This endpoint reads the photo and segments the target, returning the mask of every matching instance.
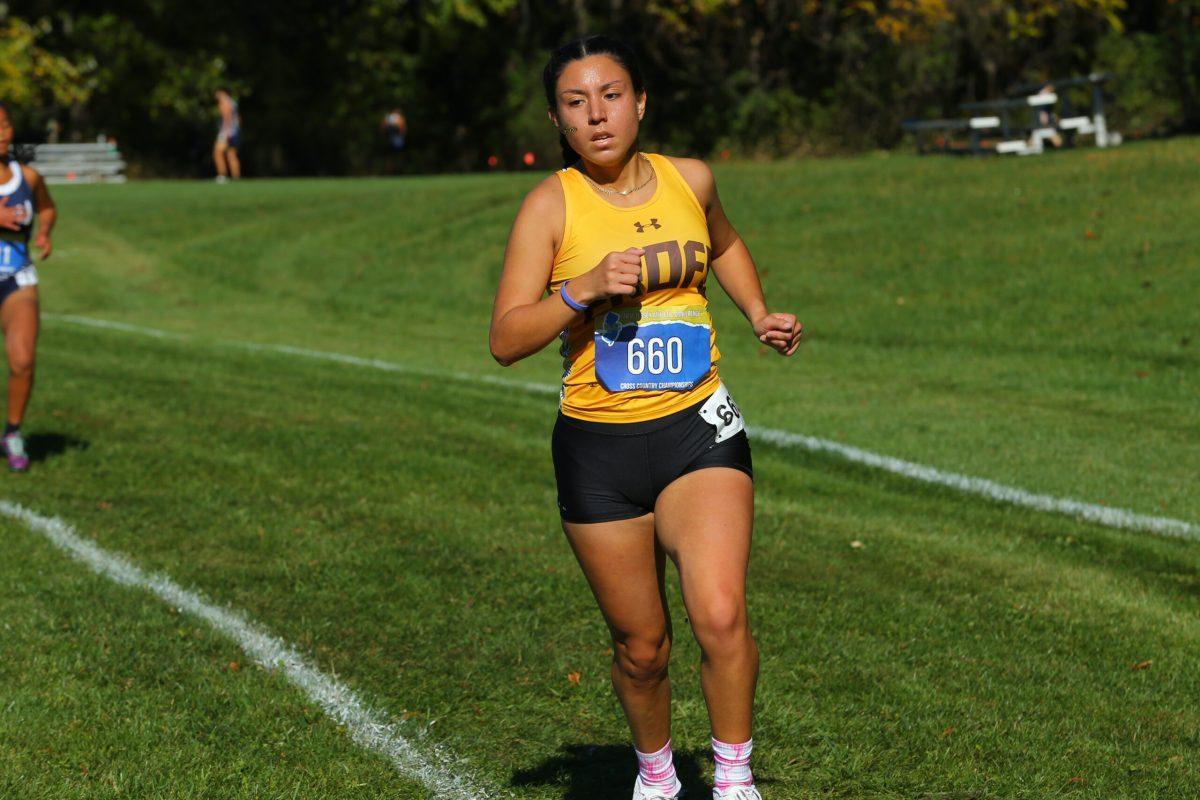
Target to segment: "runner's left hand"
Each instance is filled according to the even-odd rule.
[[[35,245],[39,248],[40,254],[40,258],[44,260],[50,257],[52,250],[51,240],[48,234],[44,233],[38,233],[34,240]]]
[[[789,356],[793,354],[799,346],[802,335],[802,325],[793,314],[781,313],[768,313],[753,323],[753,329],[760,342],[775,349],[780,355]]]

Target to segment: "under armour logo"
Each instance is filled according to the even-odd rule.
[[[644,233],[647,226],[656,229],[658,229],[662,227],[656,218],[651,218],[649,224],[645,225],[639,221],[634,223],[638,233]]]

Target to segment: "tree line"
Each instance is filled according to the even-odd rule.
[[[538,169],[554,165],[558,145],[545,115],[540,69],[552,47],[586,32],[607,32],[630,40],[642,61],[651,98],[645,134],[648,144],[682,154],[781,157],[896,147],[904,118],[956,116],[961,102],[999,97],[1015,85],[1094,71],[1112,71],[1115,123],[1128,137],[1200,130],[1200,0],[654,0],[254,0],[208,0],[108,0],[100,10],[91,0],[24,0],[16,7],[0,4],[0,94],[24,141],[42,141],[52,120],[67,138],[115,137],[136,173],[171,175],[204,175],[217,121],[213,90],[225,85],[238,97],[244,122],[243,160],[250,175],[349,174],[385,171],[454,171],[519,166],[530,152]],[[407,146],[398,156],[386,154],[379,124],[385,111],[399,105],[410,124]]]

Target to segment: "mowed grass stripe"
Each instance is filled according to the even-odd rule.
[[[0,500],[0,515],[20,521],[30,529],[44,536],[57,547],[98,574],[118,584],[148,591],[172,608],[195,616],[234,641],[260,666],[280,672],[338,725],[344,727],[355,744],[385,756],[401,775],[418,780],[437,796],[453,800],[476,800],[496,794],[475,787],[470,779],[455,773],[458,766],[450,755],[436,751],[427,752],[388,721],[385,715],[372,709],[349,688],[323,673],[292,647],[233,609],[219,607],[180,586],[165,575],[147,573],[121,556],[109,552],[78,535],[68,524],[57,518],[44,516],[15,503]]]
[[[471,758],[486,781],[512,784],[524,797],[609,797],[630,782],[626,730],[608,690],[605,629],[556,526],[547,443],[554,405],[546,398],[514,393],[497,401],[495,389],[294,359],[268,359],[222,347],[153,340],[115,351],[108,338],[51,326],[43,340],[40,418],[54,430],[87,443],[38,464],[37,483],[12,484],[14,493],[84,525],[103,543],[248,611],[384,706],[436,720],[436,738]],[[1033,798],[1076,786],[1099,796],[1186,797],[1200,786],[1194,763],[1182,756],[1195,746],[1196,631],[1197,555],[1186,543],[1127,535],[1023,510],[973,502],[816,454],[757,447],[759,501],[750,602],[764,657],[760,715],[760,771],[774,797],[911,797],[927,793]],[[698,656],[681,620],[675,660],[677,736],[689,775],[704,775],[705,715],[698,689]]]
[[[1154,515],[1200,521],[1200,494],[1192,490],[1200,460],[1193,436],[1200,427],[1200,361],[1193,300],[1200,292],[1200,273],[1187,266],[1200,244],[1200,193],[1178,192],[1178,176],[1195,170],[1200,139],[1183,138],[1100,151],[1079,150],[1030,161],[942,160],[904,156],[716,166],[726,209],[756,255],[772,305],[799,312],[808,329],[807,346],[790,365],[759,351],[740,316],[715,285],[710,293],[727,378],[752,420],[762,425],[864,446],[915,463]],[[60,188],[59,255],[42,269],[46,308],[217,337],[280,343],[482,375],[496,370],[486,353],[486,326],[507,232],[521,195],[539,176],[526,174],[410,180],[249,181],[230,189],[184,182]],[[513,378],[553,383],[560,370],[553,347],[507,373]]]
[[[145,798],[149,800],[189,800],[212,797],[247,800],[275,797],[422,800],[428,793],[418,781],[399,778],[388,760],[358,748],[320,709],[279,675],[249,663],[236,644],[204,624],[137,589],[120,586],[72,563],[50,542],[13,519],[0,519],[5,557],[0,559],[0,697],[0,797],[16,800],[73,800],[85,798]]]
[[[780,447],[796,447],[828,454],[908,478],[1001,502],[1052,513],[1063,514],[1108,527],[1147,532],[1191,540],[1200,538],[1200,528],[1186,521],[1160,516],[1143,515],[1126,509],[1103,506],[1070,498],[1059,498],[1005,485],[986,479],[962,475],[876,453],[857,447],[789,431],[751,426],[749,432],[752,437]],[[254,351],[284,354],[392,372],[489,385],[541,394],[557,394],[558,386],[513,380],[498,376],[441,370],[287,345],[223,340],[222,344]],[[49,319],[95,328],[113,330],[159,338],[187,340],[185,335],[147,327],[80,316],[48,314]]]

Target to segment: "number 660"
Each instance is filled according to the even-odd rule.
[[[627,370],[632,375],[639,375],[647,371],[653,375],[659,375],[666,371],[672,374],[679,374],[683,368],[683,343],[679,337],[671,337],[665,340],[659,337],[653,337],[645,341],[636,338],[629,341],[627,353]]]

